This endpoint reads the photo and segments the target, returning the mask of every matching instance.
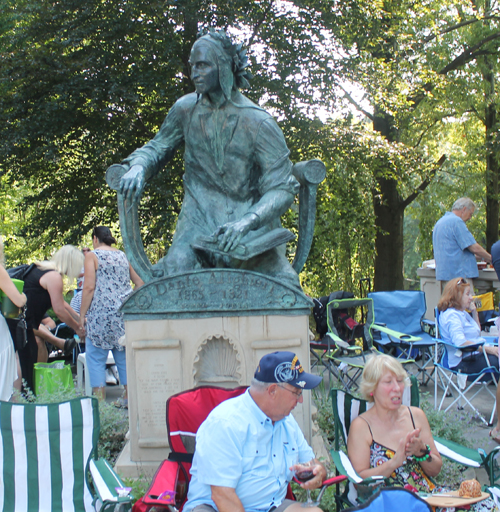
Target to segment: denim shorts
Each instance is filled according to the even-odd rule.
[[[109,349],[105,349],[94,346],[90,341],[86,340],[85,346],[86,362],[88,377],[92,388],[105,387],[106,385],[106,380],[105,375],[106,365]],[[119,374],[119,380],[121,385],[127,385],[126,358],[126,349],[120,350],[116,349],[111,349]]]

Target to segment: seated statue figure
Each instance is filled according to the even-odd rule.
[[[247,58],[240,45],[234,45],[224,32],[212,30],[196,39],[190,55],[191,76],[196,92],[183,96],[173,105],[156,136],[125,159],[121,165],[125,170],[116,188],[127,204],[137,204],[147,182],[164,168],[179,147],[184,146],[185,173],[183,177],[184,197],[172,243],[167,255],[153,267],[156,276],[177,274],[203,268],[230,268],[256,271],[273,277],[300,289],[297,272],[293,269],[285,255],[285,244],[293,235],[281,227],[280,217],[291,205],[299,189],[299,184],[293,173],[288,149],[282,132],[272,116],[241,93],[238,88],[248,86]]]

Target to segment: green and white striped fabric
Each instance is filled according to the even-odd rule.
[[[114,509],[114,504],[119,502],[130,503],[130,496],[119,497],[116,488],[123,488],[124,484],[105,459],[101,459],[97,460],[91,460],[89,467],[95,489],[98,495],[98,504],[110,504]],[[106,511],[106,506],[102,509]]]
[[[87,484],[86,471],[88,462],[96,448],[100,430],[97,398],[84,397],[53,404],[32,404],[0,402],[0,510],[5,512],[85,512],[93,510],[92,497]]]

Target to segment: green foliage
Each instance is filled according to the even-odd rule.
[[[483,2],[468,4],[453,0],[374,2],[368,0],[264,2],[181,0],[174,2],[123,0],[116,2],[62,0],[53,4],[23,0],[0,0],[0,197],[0,228],[7,237],[7,254],[12,264],[47,257],[54,248],[64,243],[79,244],[96,224],[114,225],[117,221],[116,196],[105,183],[104,171],[154,136],[175,100],[192,89],[189,81],[188,54],[200,27],[227,28],[248,46],[254,81],[248,95],[278,117],[290,147],[293,162],[319,156],[328,166],[328,180],[320,186],[316,234],[311,254],[301,279],[307,291],[318,296],[335,288],[355,291],[360,277],[377,277],[379,283],[402,284],[403,244],[417,251],[406,251],[407,275],[413,276],[418,260],[430,258],[430,229],[451,199],[468,193],[490,207],[499,197],[489,184],[496,169],[488,157],[498,158],[499,139],[493,76],[498,72],[498,6]],[[140,208],[141,232],[149,256],[153,263],[164,255],[171,242],[182,199],[182,155],[178,155],[146,188]],[[478,241],[484,240],[484,217],[470,223]],[[432,164],[447,153],[447,165],[435,178]],[[403,243],[403,211],[410,205],[411,220]],[[296,230],[296,216],[293,211],[283,218],[286,226]],[[464,130],[464,138],[452,137],[450,126]],[[415,222],[421,230],[415,241]],[[329,119],[324,127],[318,118]]]
[[[123,478],[124,485],[132,488],[130,494],[132,497],[132,503],[134,503],[144,496],[152,482],[152,479],[143,475],[142,475],[137,478]]]

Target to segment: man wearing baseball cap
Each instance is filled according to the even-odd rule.
[[[316,459],[291,412],[302,400],[303,389],[311,389],[320,384],[322,378],[304,371],[295,353],[282,351],[265,355],[261,360],[252,380],[250,388],[242,395],[224,402],[213,410],[198,430],[187,501],[183,510],[187,512],[285,512],[298,512],[302,511],[300,503],[285,499],[287,487],[294,474],[301,466],[309,465],[315,477],[300,485],[307,490],[320,487],[326,476],[326,469]],[[321,512],[319,508],[311,507],[310,512]]]

